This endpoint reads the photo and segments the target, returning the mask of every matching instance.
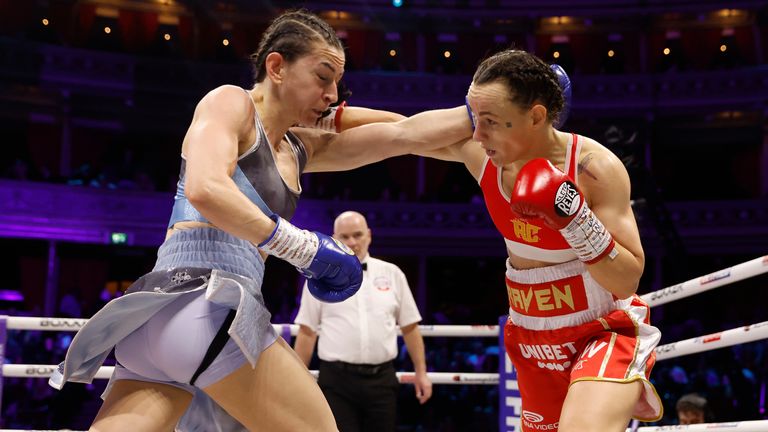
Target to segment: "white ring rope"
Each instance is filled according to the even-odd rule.
[[[730,346],[764,339],[768,338],[768,321],[758,323],[711,334],[658,346],[656,347],[657,360],[664,360],[700,352],[707,351]]]
[[[419,325],[419,330],[423,336],[436,337],[492,337],[499,338],[499,325]]]
[[[465,373],[443,372],[430,372],[426,374],[434,384],[474,384],[497,385],[499,380],[497,373]],[[58,366],[52,365],[26,364],[5,364],[2,368],[2,377],[42,378],[48,378]],[[114,366],[101,366],[94,378],[97,379],[109,379],[114,371]],[[397,378],[402,383],[413,383],[415,376],[414,372],[397,372]],[[311,370],[312,375],[317,377],[319,371]]]
[[[78,331],[89,320],[82,318],[29,317],[7,316],[7,330],[72,331]],[[447,337],[499,337],[499,325],[419,325],[422,336]],[[296,324],[273,324],[273,328],[279,333],[288,328],[292,336],[297,336],[300,326]]]
[[[675,431],[689,431],[693,432],[704,431],[717,431],[722,430],[729,431],[752,432],[763,432],[768,431],[768,420],[758,420],[754,421],[747,421],[720,423],[710,423],[686,425],[653,426],[647,427],[640,427],[637,432]]]
[[[88,319],[80,318],[59,318],[37,317],[28,317],[8,316],[6,326],[7,330],[31,330],[54,331],[77,331],[84,326]]]
[[[764,339],[768,339],[768,320],[751,325],[735,328],[721,332],[697,337],[659,346],[656,349],[657,357],[659,361],[691,354]],[[427,374],[434,384],[498,384],[498,373],[467,373],[433,372]],[[57,365],[11,364],[4,364],[2,371],[3,377],[35,377],[42,378],[49,377]],[[113,366],[102,366],[95,377],[97,379],[107,379],[112,375]],[[398,378],[405,383],[413,381],[413,373],[398,372]]]
[[[651,307],[658,306],[735,282],[768,272],[768,254],[743,263],[649,293],[639,296]],[[88,320],[83,318],[23,317],[7,316],[7,330],[78,331]],[[423,336],[448,337],[498,337],[499,326],[495,325],[420,325],[419,329]],[[293,324],[272,324],[276,331],[281,332],[288,327],[292,336],[298,335],[299,325]]]
[[[674,301],[719,287],[728,284],[746,279],[761,274],[768,272],[768,255],[758,258],[696,278],[649,293],[640,296],[651,307],[657,306]]]

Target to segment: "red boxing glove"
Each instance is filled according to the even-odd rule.
[[[342,101],[339,105],[331,107],[316,121],[314,128],[337,133],[341,132],[341,118],[347,101]]]
[[[524,165],[518,174],[511,195],[511,210],[521,218],[542,218],[549,227],[559,231],[576,253],[579,259],[589,264],[595,263],[607,255],[614,259],[617,252],[613,238],[601,222],[588,207],[583,196],[571,178],[546,159],[538,158],[530,161]]]

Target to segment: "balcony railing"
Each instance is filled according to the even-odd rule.
[[[155,115],[187,114],[186,110],[169,110],[167,106],[194,106],[203,92],[223,83],[246,84],[250,82],[250,71],[246,65],[220,65],[140,57],[0,39],[0,78],[6,88],[0,95],[0,102],[17,111],[57,110],[64,98],[67,105],[81,104],[77,112],[103,115],[107,104],[114,117],[137,115],[150,118]],[[581,75],[573,78],[574,112],[580,116],[603,115],[611,116],[674,112],[709,112],[736,109],[762,111],[768,103],[768,67],[762,66],[722,71],[629,75]],[[411,113],[431,108],[454,106],[462,102],[472,77],[463,75],[441,75],[410,73],[350,72],[345,75],[345,81],[354,93],[354,104]]]
[[[172,194],[101,189],[50,184],[0,180],[0,237],[42,239],[101,244],[110,244],[112,232],[126,233],[128,245],[145,246],[158,246],[163,240],[172,202]],[[334,217],[344,210],[354,209],[366,215],[370,225],[376,232],[378,253],[454,255],[495,255],[503,253],[503,244],[482,204],[450,204],[391,202],[351,202],[308,200],[301,200],[294,219],[295,223],[308,229],[331,231]],[[765,253],[768,242],[768,200],[696,202],[677,202],[667,204],[669,216],[688,252],[711,253]],[[663,248],[656,223],[639,210],[638,220],[646,249]]]

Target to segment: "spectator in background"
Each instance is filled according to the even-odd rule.
[[[707,400],[703,397],[695,393],[690,393],[681,397],[676,404],[676,408],[678,419],[678,423],[681,425],[685,425],[705,423],[707,418]]]

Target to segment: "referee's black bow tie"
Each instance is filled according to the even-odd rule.
[[[361,266],[363,271],[367,271],[367,263],[361,263]]]

